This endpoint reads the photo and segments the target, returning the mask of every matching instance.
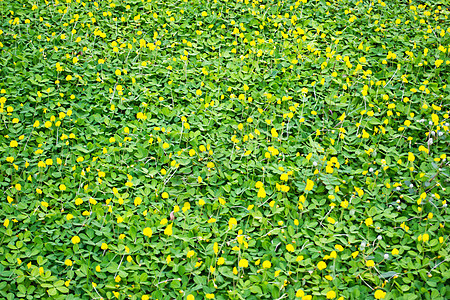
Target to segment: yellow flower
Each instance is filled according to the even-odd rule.
[[[164,200],[165,199],[169,198],[169,196],[167,192],[163,192],[161,196]]]
[[[271,265],[272,265],[270,261],[266,260],[267,261],[264,261],[262,265],[264,269],[267,269],[271,267]]]
[[[73,219],[74,216],[72,214],[68,214],[66,217],[67,220],[69,220]]]
[[[307,183],[305,189],[305,191],[310,191],[312,190],[314,186],[314,182],[312,181],[313,180],[307,179]]]
[[[329,299],[334,299],[336,297],[336,293],[332,290],[328,292],[327,291],[326,298]]]
[[[237,220],[234,218],[230,218],[229,223],[229,228],[230,230],[234,227],[233,226],[237,225]]]
[[[208,299],[214,299],[215,297],[215,295],[213,294],[207,294],[204,296]]]
[[[195,251],[191,250],[187,252],[187,258],[190,258],[195,255]]]
[[[80,243],[80,238],[77,236],[73,236],[71,240],[73,244],[77,244]]]
[[[172,223],[168,225],[164,231],[164,235],[165,234],[169,236],[171,236],[173,234],[173,230],[172,229],[173,223]]]
[[[136,197],[134,201],[134,205],[137,206],[141,204],[142,203],[142,199],[140,197]]]
[[[275,128],[272,128],[271,131],[272,137],[277,138],[278,136],[278,134]]]
[[[187,300],[195,300],[195,297],[191,294],[187,296],[186,299]]]
[[[317,266],[319,270],[323,270],[324,269],[327,267],[326,263],[324,261],[320,261]]]
[[[65,265],[70,266],[74,265],[73,264],[73,263],[70,259],[66,259],[65,261]]]
[[[144,227],[143,233],[145,236],[150,237],[152,236],[152,229],[148,227],[146,227],[145,229]]]
[[[101,248],[103,250],[107,250],[108,249],[108,245],[106,243],[102,243]]]
[[[375,265],[373,260],[370,260],[366,261],[366,266],[369,267],[374,267],[374,265]]]
[[[219,257],[218,261],[217,262],[218,265],[223,265],[225,261],[226,260],[222,257]]]
[[[377,289],[374,294],[375,299],[384,299],[386,295],[386,294],[387,293],[382,290]]]
[[[287,251],[292,252],[295,250],[293,245],[292,244],[288,244],[286,247]]]
[[[182,211],[185,212],[191,208],[191,207],[189,202],[185,202],[183,206]]]
[[[303,298],[305,294],[303,290],[299,289],[298,291],[297,289],[296,296],[298,298]]]
[[[248,267],[248,260],[246,259],[241,259],[239,262],[239,267],[244,268]]]
[[[9,219],[5,219],[4,224],[3,222],[3,226],[7,228],[10,222]]]
[[[367,218],[365,221],[366,226],[370,226],[374,223],[373,222],[372,218]]]
[[[121,281],[121,278],[118,274],[115,279],[115,283],[116,281],[117,283]]]
[[[18,146],[18,142],[14,140],[13,139],[10,143],[10,147],[14,147],[13,148]]]
[[[399,250],[396,248],[394,248],[391,253],[393,254],[391,255],[398,255],[399,254]]]
[[[191,149],[189,152],[189,154],[191,157],[195,155],[195,153],[196,153],[194,149]]]
[[[434,124],[434,125],[438,125],[439,122],[439,118],[436,114],[432,114],[432,120]]]
[[[260,187],[258,191],[257,196],[259,198],[264,198],[266,197],[266,193],[264,187]]]
[[[331,252],[329,257],[332,258],[336,258],[337,256],[337,255],[336,251],[333,251]]]

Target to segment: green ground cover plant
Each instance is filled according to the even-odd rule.
[[[449,183],[450,37],[449,5],[447,1],[313,0],[290,1],[108,0],[0,0],[0,299],[346,299],[450,299]]]

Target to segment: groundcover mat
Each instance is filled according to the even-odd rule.
[[[450,23],[448,1],[366,0],[236,1],[162,0],[0,0],[0,299],[344,299],[450,299],[449,195]]]

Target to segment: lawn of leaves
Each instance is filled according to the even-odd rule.
[[[290,1],[106,0],[102,1],[60,0],[0,0],[0,299],[9,299],[334,299],[450,299],[450,217],[447,204],[450,194],[450,119],[450,7],[446,1],[314,0]]]

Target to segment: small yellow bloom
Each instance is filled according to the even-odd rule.
[[[141,204],[142,203],[142,199],[140,197],[136,197],[134,201],[134,205],[137,206]]]
[[[288,244],[286,247],[287,251],[292,252],[295,250],[293,245],[292,244]]]
[[[307,179],[307,183],[305,189],[305,191],[310,191],[312,190],[314,186],[314,182],[312,181],[313,180]]]
[[[366,266],[369,267],[374,267],[375,264],[373,260],[369,260],[367,261],[366,262]]]
[[[323,270],[324,269],[327,267],[326,263],[324,261],[320,261],[317,266],[319,270]]]
[[[267,261],[264,261],[262,265],[264,269],[267,269],[271,267],[272,265],[270,261],[266,260]]]
[[[326,298],[329,299],[334,299],[336,297],[336,293],[332,290],[328,292],[327,291]]]
[[[144,227],[143,233],[145,236],[150,237],[152,236],[152,229],[148,227],[146,227],[145,229]]]
[[[297,289],[296,296],[298,298],[303,298],[305,294],[303,290],[299,289],[298,291]]]
[[[173,223],[172,223],[168,225],[164,231],[164,235],[165,234],[169,236],[171,236],[173,234],[173,230],[172,229]]]
[[[244,268],[248,267],[248,260],[246,259],[241,259],[239,262],[239,267]]]
[[[382,291],[384,290],[377,289],[374,294],[375,299],[384,299],[386,295],[386,292]]]

